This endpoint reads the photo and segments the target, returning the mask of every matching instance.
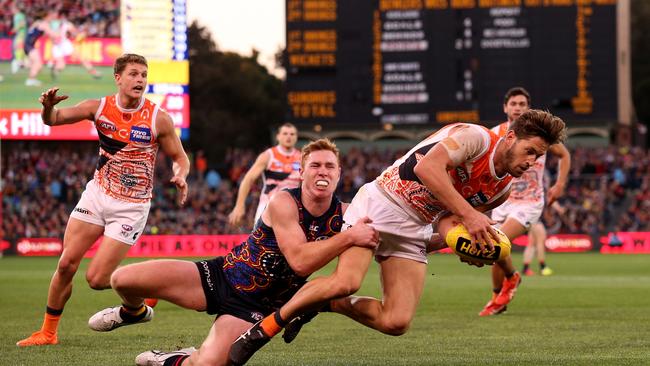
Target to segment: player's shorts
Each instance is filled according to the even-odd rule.
[[[533,204],[525,203],[516,203],[509,201],[507,201],[492,211],[491,219],[502,224],[508,218],[514,219],[527,229],[529,229],[531,225],[539,221],[544,208],[544,202],[542,201]]]
[[[239,294],[228,282],[222,270],[224,261],[224,257],[217,257],[213,259],[195,262],[201,278],[202,285],[206,298],[207,307],[206,312],[209,314],[230,315],[254,324],[277,309],[271,308],[260,304]]]
[[[370,182],[361,187],[344,214],[344,229],[354,224],[361,218],[367,216],[373,221],[370,225],[378,231],[380,236],[380,243],[375,252],[375,257],[396,257],[408,259],[427,264],[426,251],[426,243],[431,237],[433,233],[432,225],[412,216],[382,192],[375,182]]]
[[[73,47],[72,42],[66,38],[59,43],[52,46],[52,55],[54,58],[58,58],[68,56],[72,54],[74,50]]]
[[[80,220],[86,222],[104,227],[104,235],[132,246],[144,231],[151,203],[135,203],[119,200],[109,196],[102,192],[101,188],[96,184],[94,180],[90,180],[78,203],[72,212],[70,216]]]

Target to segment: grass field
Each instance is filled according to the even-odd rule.
[[[452,255],[431,256],[423,298],[410,332],[400,337],[385,336],[336,314],[322,314],[307,326],[292,345],[285,345],[279,336],[252,358],[250,365],[650,365],[650,255],[551,254],[548,260],[557,274],[549,277],[530,277],[525,279],[507,313],[496,317],[480,318],[476,315],[490,295],[489,268],[479,269],[463,265]],[[0,322],[1,326],[0,365],[132,365],[136,354],[152,348],[167,349],[199,345],[207,333],[212,318],[205,314],[181,309],[162,301],[156,309],[156,317],[151,323],[118,329],[110,333],[95,333],[86,326],[87,319],[96,311],[118,303],[117,296],[111,291],[98,292],[89,289],[81,272],[75,280],[75,289],[63,317],[59,332],[60,345],[22,349],[15,346],[15,342],[34,331],[41,325],[49,279],[56,263],[55,258],[24,258],[6,257],[0,259]],[[374,296],[379,293],[378,270],[373,266],[360,293]],[[515,263],[521,263],[521,257],[515,254]]]
[[[0,75],[4,76],[4,81],[0,82],[0,109],[40,109],[38,98],[42,91],[55,86],[60,88],[59,94],[65,94],[71,97],[63,103],[67,106],[73,105],[85,99],[96,99],[115,92],[115,86],[111,67],[96,67],[102,74],[101,78],[97,80],[93,79],[82,66],[68,65],[60,74],[56,82],[51,79],[49,67],[43,67],[37,78],[43,82],[43,86],[25,86],[28,70],[22,69],[15,74],[10,73],[10,62],[0,62]]]

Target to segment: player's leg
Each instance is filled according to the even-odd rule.
[[[111,277],[111,286],[122,299],[122,305],[105,309],[92,316],[89,320],[89,326],[95,331],[110,331],[119,327],[126,325],[150,321],[153,317],[153,308],[144,305],[144,298],[154,298],[163,299],[185,308],[200,311],[206,310],[206,298],[196,263],[190,261],[174,260],[151,260],[122,267],[116,270]]]
[[[543,276],[547,276],[552,274],[553,272],[550,268],[546,266],[545,255],[545,244],[547,237],[547,232],[545,227],[542,222],[536,222],[531,229],[532,232],[534,229],[534,246],[536,250],[537,254],[537,258],[540,266],[540,272]]]
[[[534,223],[536,224],[532,224],[528,233],[528,243],[524,251],[523,256],[523,264],[522,273],[527,276],[531,276],[534,275],[534,271],[529,267],[535,255],[536,249],[536,241],[538,233],[537,228],[538,223]]]
[[[332,311],[345,315],[367,326],[389,335],[402,335],[407,331],[413,318],[423,290],[426,265],[427,264],[409,259],[394,257],[388,257],[380,259],[381,276],[383,295],[382,300],[369,297],[357,296],[350,296],[332,301],[330,304]]]
[[[230,315],[222,315],[216,319],[211,328],[208,336],[204,341],[199,349],[194,352],[189,349],[173,352],[165,353],[157,351],[151,351],[143,353],[137,356],[136,361],[136,365],[145,366],[156,365],[195,366],[204,365],[219,366],[228,364],[228,353],[233,342],[238,336],[253,324],[246,321]]]
[[[491,268],[492,288],[492,296],[479,315],[482,316],[496,315],[505,311],[507,305],[513,297],[520,282],[521,278],[514,267],[511,255],[496,262]],[[511,241],[526,232],[526,227],[512,217],[508,217],[505,221],[499,228]]]
[[[77,271],[83,256],[97,239],[102,235],[104,229],[102,226],[82,221],[70,216],[64,236],[64,248],[49,286],[46,312],[44,321],[41,330],[33,334],[28,338],[18,342],[17,346],[26,346],[50,344],[58,344],[57,333],[58,324],[65,305],[72,293],[72,280]]]
[[[32,48],[28,53],[28,58],[30,62],[30,68],[29,72],[28,77],[25,82],[25,85],[30,86],[39,86],[43,83],[37,79],[36,79],[43,65],[43,62],[38,50],[36,48]]]

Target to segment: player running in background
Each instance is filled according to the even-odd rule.
[[[11,71],[13,74],[17,73],[19,69],[26,66],[26,54],[24,49],[26,36],[27,36],[27,20],[24,11],[24,4],[18,1],[14,1],[11,6],[13,14],[13,23],[12,32],[14,33],[13,44],[13,59],[11,63]]]
[[[49,25],[49,21],[55,16],[56,12],[54,11],[38,11],[34,21],[30,25],[28,29],[24,44],[24,51],[28,58],[29,62],[29,72],[28,77],[25,81],[25,86],[38,86],[42,85],[42,82],[36,78],[40,72],[43,66],[43,61],[40,52],[36,47],[36,43],[43,35],[52,36],[52,31]]]
[[[225,365],[228,360],[228,352],[232,343],[242,332],[287,301],[305,282],[308,276],[329,262],[346,249],[356,245],[372,249],[377,245],[378,233],[366,223],[367,218],[358,221],[352,229],[340,234],[343,214],[347,205],[340,202],[334,195],[340,176],[339,150],[328,140],[322,138],[303,147],[300,187],[279,192],[272,197],[259,222],[246,241],[234,248],[225,256],[198,262],[175,260],[157,260],[129,265],[119,269],[112,276],[111,283],[123,300],[123,306],[103,310],[91,317],[89,323],[92,329],[99,331],[109,331],[121,326],[144,321],[123,318],[129,308],[144,310],[143,296],[161,298],[186,308],[218,315],[198,352],[189,349],[166,353],[155,351],[145,352],[136,357],[136,364],[150,366],[175,365]]]
[[[538,222],[545,205],[543,183],[546,153],[537,159],[531,168],[521,176],[513,180],[511,193],[509,198],[504,204],[492,210],[492,219],[499,223],[499,227],[512,242],[521,235],[526,234],[532,225]],[[493,290],[492,297],[479,314],[481,316],[495,315],[504,312],[507,308],[507,304],[512,300],[521,281],[521,276],[515,269],[512,262],[512,258],[509,256],[491,267],[492,274]],[[492,129],[498,136],[505,136],[511,124],[530,108],[530,95],[523,87],[513,87],[505,94],[503,108],[508,120]],[[560,157],[557,180],[548,192],[548,204],[552,203],[563,194],[567,182],[570,165],[570,153],[562,143],[557,143],[549,146],[548,151]],[[529,247],[533,246],[533,242],[529,242]]]
[[[87,120],[94,121],[99,137],[99,158],[93,179],[88,182],[80,200],[70,216],[64,236],[63,250],[49,287],[46,311],[41,329],[25,339],[18,342],[17,346],[29,346],[58,344],[57,328],[64,307],[71,295],[73,278],[85,253],[103,234],[103,239],[86,272],[86,279],[91,288],[98,290],[110,288],[110,276],[144,230],[151,202],[156,154],[160,146],[173,161],[173,176],[171,180],[177,187],[181,205],[185,202],[188,189],[186,179],[190,165],[169,115],[144,97],[147,81],[147,62],[143,56],[132,54],[125,54],[115,60],[114,75],[118,93],[98,100],[86,100],[72,107],[58,109],[54,106],[69,96],[57,96],[58,88],[52,88],[42,93],[39,100],[42,104],[42,119],[46,125],[57,126]],[[152,311],[149,307],[144,314],[134,310],[132,316],[151,316]]]
[[[235,206],[229,216],[229,224],[233,227],[241,226],[245,213],[246,200],[254,182],[262,175],[263,179],[263,186],[253,224],[255,225],[273,194],[287,188],[297,188],[300,184],[299,173],[301,157],[300,150],[295,148],[297,140],[297,129],[292,123],[285,123],[278,128],[276,137],[278,144],[260,153],[254,164],[244,176],[239,187]]]
[[[485,127],[469,124],[454,124],[445,127],[418,144],[379,176],[376,180],[363,186],[355,196],[344,216],[344,222],[348,224],[367,216],[380,234],[380,244],[374,255],[379,263],[383,293],[382,299],[350,295],[359,289],[374,253],[366,248],[352,247],[341,254],[335,271],[330,276],[315,278],[302,287],[287,304],[240,336],[231,348],[230,359],[233,364],[243,364],[296,316],[323,308],[346,315],[365,325],[390,335],[402,335],[408,330],[421,296],[425,280],[427,247],[435,226],[443,239],[456,222],[462,223],[471,236],[472,245],[492,249],[492,240],[499,241],[491,219],[481,212],[498,206],[507,198],[512,177],[520,177],[549,146],[564,138],[565,126],[562,120],[546,112],[532,110],[519,117],[505,136],[500,138]]]
[[[85,37],[85,33],[68,20],[68,10],[61,10],[56,13],[56,17],[50,20],[50,27],[52,31],[51,39],[52,43],[52,55],[53,59],[52,72],[52,79],[56,80],[58,76],[66,67],[66,57],[73,55],[75,51],[74,44],[69,37],[73,37],[78,45]],[[81,64],[92,77],[96,79],[101,78],[101,74],[83,54],[77,54],[78,58]]]

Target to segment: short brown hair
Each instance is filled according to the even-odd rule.
[[[510,130],[513,130],[518,139],[526,139],[534,137],[539,137],[550,145],[566,141],[566,127],[564,121],[560,118],[542,110],[530,109],[521,115],[510,124]]]
[[[509,99],[515,96],[521,95],[525,96],[529,107],[531,104],[531,98],[529,93],[525,88],[521,87],[514,87],[509,89],[506,93],[504,97],[504,104],[508,103]]]
[[[293,124],[289,122],[285,122],[277,128],[277,133],[280,133],[281,129],[285,127],[290,128],[292,128],[296,130],[297,132],[297,127]]]
[[[148,67],[147,60],[142,56],[137,54],[133,54],[127,53],[129,54],[124,54],[116,59],[114,65],[114,74],[121,74],[129,63],[134,63],[143,65]]]
[[[340,158],[340,153],[338,148],[332,141],[327,138],[322,138],[317,140],[316,140],[309,143],[302,148],[301,155],[301,165],[304,169],[304,165],[307,159],[312,152],[324,150],[330,151],[334,153],[337,159],[338,164],[341,165]]]

